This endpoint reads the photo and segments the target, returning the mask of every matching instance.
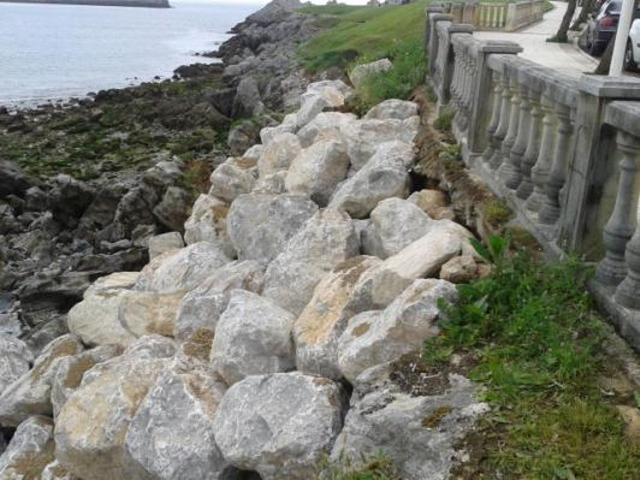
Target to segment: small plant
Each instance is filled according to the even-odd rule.
[[[486,201],[481,207],[484,219],[491,225],[496,226],[502,226],[512,218],[513,214],[511,210],[503,200],[496,198]]]
[[[344,458],[332,464],[328,459],[324,459],[321,463],[316,480],[401,480],[392,461],[381,452],[369,458],[363,458],[361,462],[355,463],[348,459]]]
[[[442,132],[447,133],[451,132],[452,124],[455,113],[452,109],[444,107],[440,112],[438,118],[434,122],[434,127],[438,130]]]

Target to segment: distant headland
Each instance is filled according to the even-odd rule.
[[[112,6],[138,7],[155,8],[172,8],[168,0],[0,0],[0,3],[18,3],[41,4],[54,4],[77,5]]]

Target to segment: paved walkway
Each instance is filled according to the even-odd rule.
[[[554,9],[546,13],[542,21],[514,33],[498,32],[477,32],[473,35],[480,39],[509,40],[519,43],[524,49],[520,56],[561,72],[577,76],[584,72],[593,72],[598,62],[572,43],[564,44],[546,42],[546,39],[555,34],[567,7],[566,3],[553,1]]]

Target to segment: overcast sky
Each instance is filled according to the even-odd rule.
[[[266,4],[271,0],[200,0],[198,1],[209,3],[216,3],[235,4],[233,3],[242,4],[251,4],[262,5]],[[340,3],[355,4],[353,5],[362,4],[366,4],[368,0],[340,0]],[[316,4],[326,4],[326,0],[310,0]],[[181,1],[189,1],[187,0],[178,0]]]

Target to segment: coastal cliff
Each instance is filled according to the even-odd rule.
[[[17,3],[40,4],[53,4],[76,5],[107,6],[138,7],[149,8],[172,8],[168,0],[0,0],[0,3]]]

